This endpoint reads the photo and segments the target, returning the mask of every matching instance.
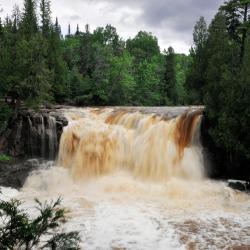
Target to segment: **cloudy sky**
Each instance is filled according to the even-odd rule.
[[[52,4],[53,18],[58,17],[64,33],[66,33],[68,23],[72,26],[71,30],[74,31],[77,24],[79,24],[80,29],[84,29],[86,22],[90,25],[91,31],[98,26],[104,26],[107,24],[111,24],[117,28],[119,34],[125,39],[134,36],[138,31],[143,30],[151,32],[158,37],[161,49],[168,48],[170,45],[173,46],[176,52],[188,53],[190,47],[192,43],[192,34],[193,26],[200,16],[204,16],[209,23],[223,0],[136,0],[51,0]],[[0,0],[0,16],[5,17],[7,13],[10,13],[12,8],[15,3],[21,7],[24,0]]]

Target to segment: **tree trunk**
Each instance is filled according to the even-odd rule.
[[[244,7],[244,11],[243,24],[244,27],[243,28],[242,40],[241,45],[241,58],[243,58],[244,54],[245,46],[245,42],[247,35],[247,28],[245,26],[246,22],[247,24],[248,10],[248,3],[246,3]]]

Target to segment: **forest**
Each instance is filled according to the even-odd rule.
[[[0,20],[0,99],[16,103],[14,109],[23,104],[35,108],[40,105],[59,104],[86,106],[108,105],[153,106],[205,105],[205,127],[204,144],[211,152],[211,159],[216,162],[217,170],[211,174],[217,176],[243,176],[250,179],[250,135],[249,131],[250,119],[250,0],[230,0],[221,5],[217,13],[210,24],[206,24],[204,17],[200,17],[195,25],[193,33],[193,43],[189,55],[177,54],[172,47],[161,52],[157,39],[151,32],[139,31],[135,37],[125,40],[119,36],[115,27],[109,24],[91,31],[88,23],[84,28],[68,26],[68,35],[63,35],[58,19],[52,21],[51,5],[50,0],[24,0],[24,6],[14,6],[12,13],[5,18]],[[13,108],[1,102],[0,119],[1,123],[13,114]]]

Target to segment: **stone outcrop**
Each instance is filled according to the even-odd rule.
[[[64,116],[59,107],[55,107],[51,109],[41,109],[38,111],[23,108],[19,110],[16,114],[8,123],[7,129],[4,133],[0,138],[0,151],[5,151],[10,155],[14,157],[39,157],[54,160],[57,154],[60,137],[62,133],[63,127],[68,124],[67,120]]]
[[[32,172],[42,168],[46,168],[50,167],[53,163],[52,161],[50,162],[45,161],[36,159],[31,159],[27,160],[18,160],[14,162],[6,163],[0,163],[0,188],[1,186],[5,187],[9,187],[17,189],[22,188],[27,178],[30,174]]]

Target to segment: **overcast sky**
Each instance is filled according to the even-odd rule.
[[[188,53],[189,49],[192,44],[192,32],[195,22],[203,15],[209,23],[223,0],[136,0],[52,0],[52,5],[53,19],[57,16],[62,27],[64,35],[67,30],[67,25],[71,23],[71,30],[74,31],[77,24],[79,24],[80,29],[84,29],[86,22],[90,25],[91,31],[98,26],[104,26],[110,24],[116,27],[119,34],[125,39],[135,36],[138,31],[142,30],[149,31],[158,37],[160,46],[162,50],[170,46],[174,47],[175,51],[181,53]],[[0,16],[5,17],[7,13],[11,13],[11,9],[16,2],[22,9],[23,0],[0,0]]]

